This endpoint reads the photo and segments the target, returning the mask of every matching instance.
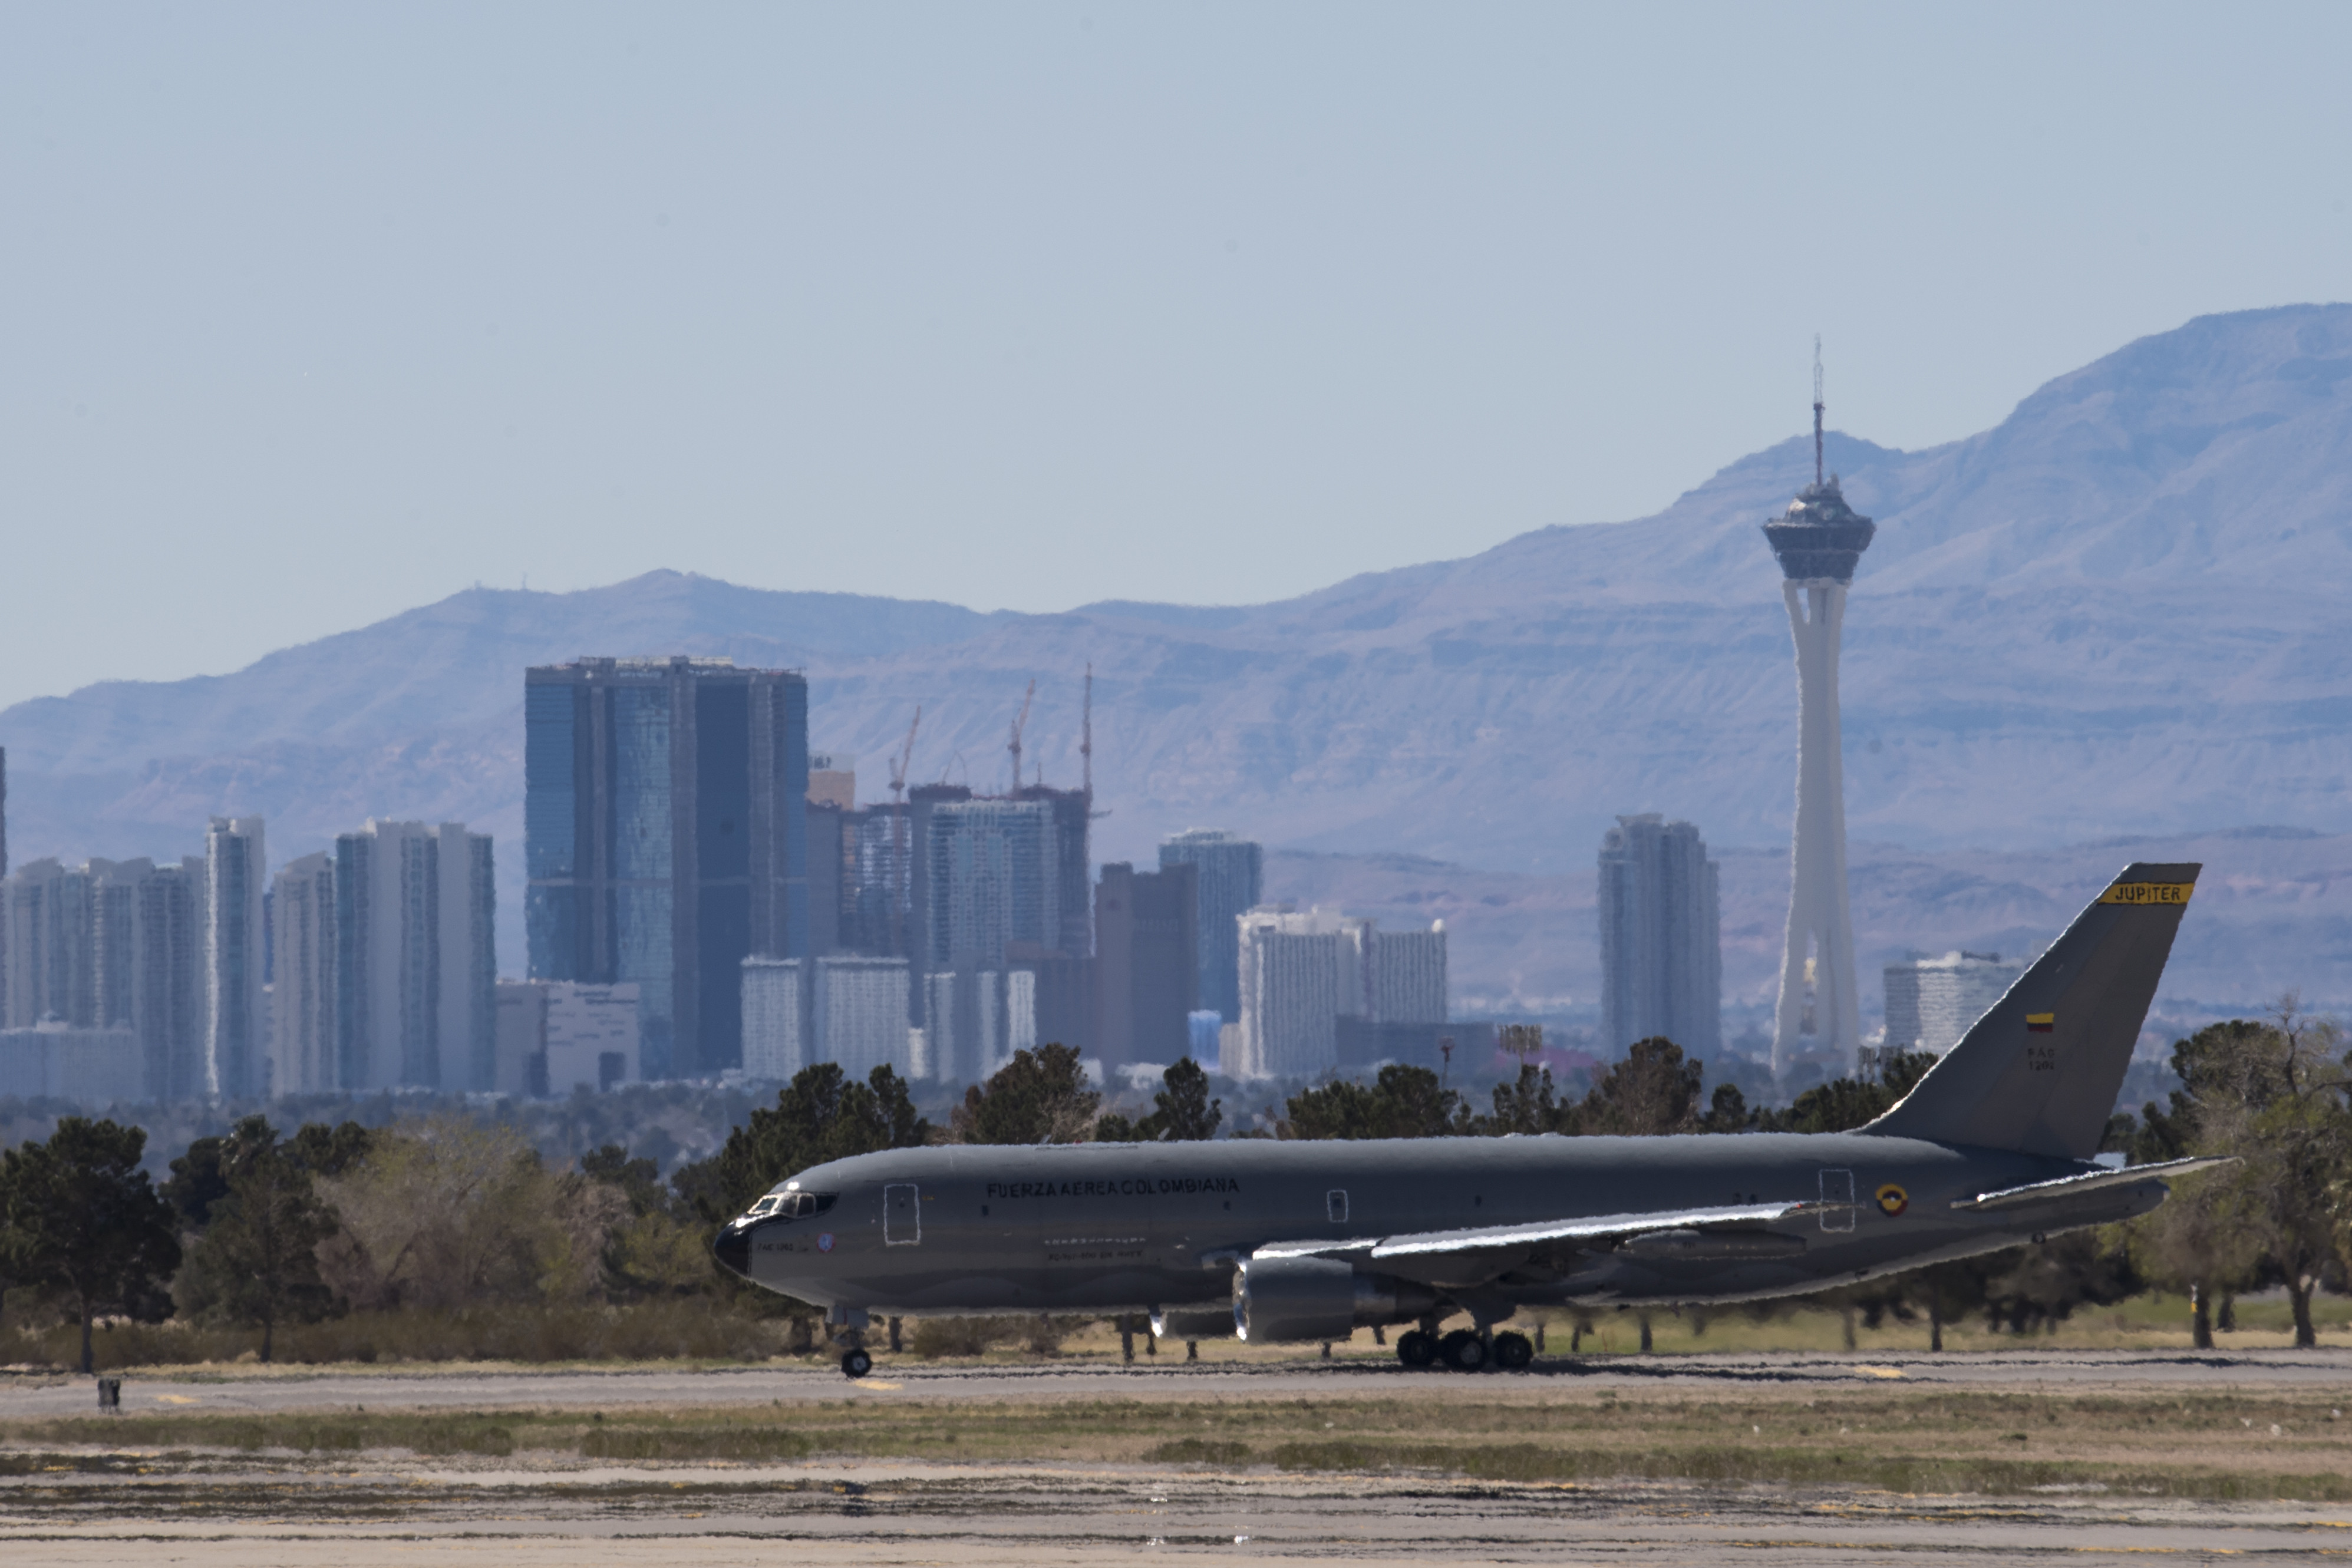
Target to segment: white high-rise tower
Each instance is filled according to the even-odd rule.
[[[1822,403],[1817,344],[1813,402],[1817,479],[1763,530],[1784,571],[1784,593],[1796,652],[1800,694],[1800,752],[1790,904],[1773,1045],[1773,1070],[1779,1073],[1801,1058],[1823,1059],[1841,1072],[1854,1069],[1861,1043],[1854,949],[1847,884],[1838,674],[1842,625],[1847,591],[1860,556],[1874,536],[1874,523],[1853,511],[1842,496],[1836,476],[1822,473]]]

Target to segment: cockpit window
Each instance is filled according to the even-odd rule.
[[[838,1194],[820,1194],[789,1190],[763,1196],[746,1213],[746,1218],[772,1218],[788,1219],[807,1218],[824,1213],[835,1206]]]

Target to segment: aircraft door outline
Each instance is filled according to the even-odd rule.
[[[888,1246],[917,1246],[920,1239],[919,1190],[917,1183],[887,1184],[884,1188],[884,1241]]]
[[[1821,1204],[1820,1227],[1823,1232],[1852,1232],[1855,1228],[1854,1177],[1852,1170],[1823,1168],[1819,1173]]]

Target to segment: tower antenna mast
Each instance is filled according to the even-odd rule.
[[[1820,336],[1817,332],[1814,345],[1812,418],[1816,463],[1816,486],[1824,483],[1823,447],[1823,378]]]
[[[1092,797],[1091,768],[1091,697],[1093,679],[1090,660],[1086,668],[1082,710],[1082,737],[1080,748],[1082,759],[1082,793],[1090,807]]]

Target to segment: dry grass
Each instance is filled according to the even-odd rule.
[[[725,1467],[833,1457],[988,1463],[1173,1464],[1306,1471],[1423,1472],[1517,1482],[1638,1479],[1726,1483],[1851,1484],[1901,1492],[2014,1494],[2052,1488],[2182,1499],[2352,1500],[2352,1427],[2340,1415],[2347,1391],[2158,1390],[2051,1394],[1876,1384],[1843,1388],[1736,1385],[1698,1391],[1496,1383],[1434,1375],[1402,1391],[1275,1401],[1187,1393],[1160,1399],[932,1400],[869,1396],[791,1406],[591,1412],[535,1410],[271,1416],[170,1414],[11,1423],[0,1427],[0,1471],[23,1476],[53,1470],[188,1474],[301,1468],[310,1455],[369,1450],[526,1464],[551,1476],[590,1461],[706,1465],[711,1485],[728,1485]]]

